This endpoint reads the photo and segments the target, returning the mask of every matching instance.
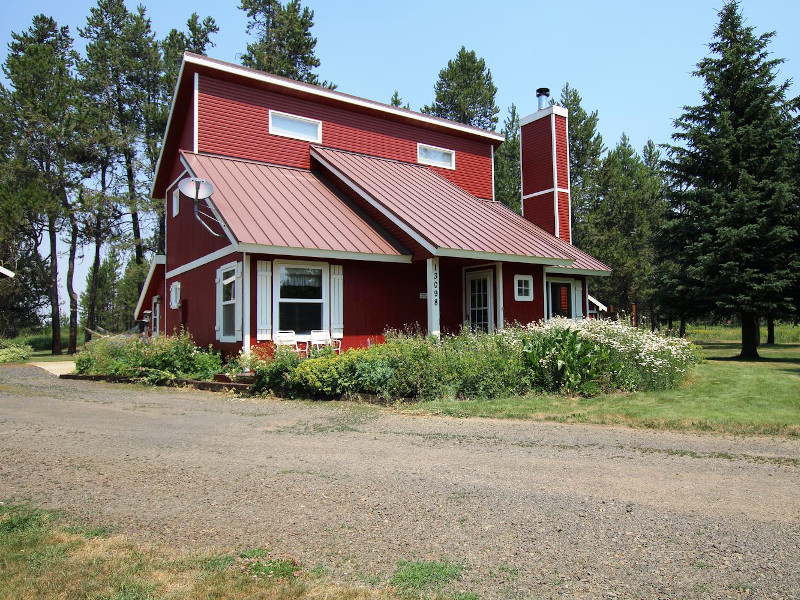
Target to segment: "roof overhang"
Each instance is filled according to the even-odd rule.
[[[545,273],[547,274],[571,276],[577,275],[592,276],[599,276],[603,277],[611,275],[612,270],[601,270],[589,269],[571,268],[567,266],[565,267],[545,267]]]
[[[608,310],[607,306],[598,301],[597,299],[587,293],[587,300],[592,304],[596,306],[600,311],[605,312]]]
[[[159,265],[166,265],[166,255],[155,255],[152,260],[135,309],[134,315],[134,319],[136,319],[140,313],[141,310],[152,280],[156,270]]]

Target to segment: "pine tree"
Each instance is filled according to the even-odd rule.
[[[428,114],[488,130],[494,130],[497,123],[499,110],[495,102],[497,89],[493,82],[491,72],[486,66],[483,58],[479,59],[474,51],[467,51],[463,45],[454,59],[449,61],[447,67],[440,71],[438,80],[435,85],[435,100],[432,105],[423,107],[422,112]]]
[[[593,199],[597,197],[597,178],[606,149],[603,144],[602,136],[597,132],[598,116],[597,110],[588,114],[581,104],[582,98],[577,90],[566,83],[562,89],[558,104],[568,109],[570,187],[571,191],[570,195],[572,210],[572,233],[573,243],[582,249],[587,236],[586,225]]]
[[[302,7],[299,0],[291,0],[284,5],[278,0],[241,0],[239,8],[246,11],[248,18],[247,33],[255,33],[257,40],[247,45],[247,52],[241,57],[244,66],[300,81],[332,88],[336,86],[325,81],[321,82],[318,75],[312,71],[320,66],[320,61],[314,54],[317,39],[310,33],[314,23],[314,11],[306,7]]]
[[[768,45],[775,32],[756,36],[753,27],[746,26],[737,1],[729,1],[723,6],[710,48],[712,55],[701,60],[694,74],[703,79],[702,104],[685,107],[683,115],[674,122],[677,129],[672,138],[680,145],[671,146],[667,165],[675,190],[670,194],[671,212],[664,234],[675,256],[684,290],[697,304],[697,310],[725,317],[739,316],[742,328],[741,358],[758,358],[758,316],[796,311],[796,299],[792,298],[800,269],[800,256],[797,226],[798,203],[796,173],[798,147],[791,116],[796,101],[787,99],[789,82],[777,83],[777,69],[783,60],[769,58]]]
[[[521,213],[520,132],[519,116],[513,103],[509,109],[509,114],[504,123],[501,132],[505,137],[505,141],[494,154],[495,166],[495,199],[516,212]]]
[[[390,100],[390,105],[407,109],[410,109],[410,104],[408,103],[403,104],[403,101],[399,94],[398,90],[395,90]]]

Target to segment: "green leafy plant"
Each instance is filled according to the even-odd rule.
[[[0,340],[0,363],[20,362],[26,360],[32,356],[33,349],[30,345],[13,343],[4,340]]]

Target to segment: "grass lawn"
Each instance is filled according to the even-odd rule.
[[[138,544],[104,528],[85,528],[71,523],[58,513],[38,510],[27,505],[0,502],[0,597],[20,599],[90,598],[96,600],[130,600],[215,598],[220,600],[305,598],[334,600],[430,598],[440,600],[477,600],[476,594],[456,591],[462,570],[461,565],[454,563],[400,561],[392,577],[350,584],[337,582],[335,573],[322,566],[299,565],[292,557],[275,555],[267,549],[255,548],[222,555],[189,554],[165,545]]]
[[[54,355],[48,350],[44,350],[42,351],[34,351],[29,359],[25,360],[24,363],[41,362],[75,361],[77,354],[71,355],[66,353],[66,351],[61,355]]]
[[[657,392],[603,395],[591,398],[538,395],[488,401],[451,399],[416,403],[405,407],[409,412],[441,414],[461,417],[472,416],[606,424],[622,424],[637,427],[713,431],[730,433],[800,435],[800,343],[784,343],[759,347],[762,361],[746,362],[733,359],[739,353],[739,344],[734,337],[739,331],[727,327],[727,336],[718,327],[714,332],[714,341],[695,340],[702,349],[705,361],[696,367],[684,385],[679,389]]]

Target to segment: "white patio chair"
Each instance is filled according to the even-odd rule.
[[[331,347],[338,355],[341,350],[341,340],[337,339],[332,339],[329,330],[312,330],[310,333],[310,348],[314,348],[318,351],[323,347]]]
[[[303,356],[307,356],[308,347],[306,343],[298,340],[294,330],[281,330],[274,333],[273,340],[277,348],[283,346],[293,348],[298,355]]]

